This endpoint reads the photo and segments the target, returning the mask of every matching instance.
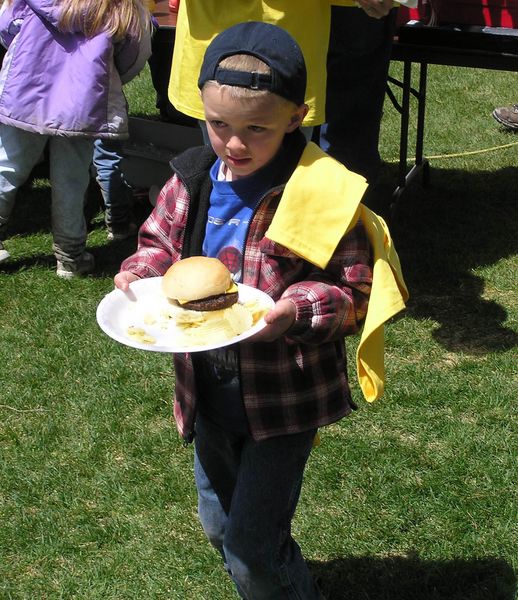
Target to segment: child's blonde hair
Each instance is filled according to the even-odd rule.
[[[140,39],[141,33],[148,24],[146,16],[149,12],[147,6],[140,0],[61,0],[62,8],[59,23],[59,29],[65,32],[80,31],[87,37],[92,37],[102,32],[106,33],[116,39],[123,39],[127,34]]]
[[[233,71],[254,72],[261,74],[270,75],[271,71],[270,67],[263,61],[255,56],[247,54],[235,54],[224,59],[219,63],[219,67]],[[269,94],[269,90],[260,90],[237,86],[217,83],[215,80],[208,80],[205,85],[217,85],[228,90],[230,97],[235,99],[252,98]]]

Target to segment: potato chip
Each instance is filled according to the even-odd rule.
[[[251,327],[253,323],[252,313],[240,304],[235,304],[224,312],[224,317],[228,324],[229,324],[234,336],[242,333]]]
[[[127,333],[130,338],[134,339],[137,343],[147,344],[151,345],[156,343],[156,339],[152,336],[148,334],[145,330],[139,327],[133,326],[127,327]]]
[[[145,334],[145,333],[144,329],[134,326],[130,326],[127,330],[127,334],[131,337],[139,337]]]
[[[253,299],[244,303],[243,306],[251,313],[252,317],[252,325],[255,325],[261,318],[265,316],[270,309],[269,307],[265,307],[260,301],[259,299]]]
[[[161,313],[162,316],[168,319],[173,319],[177,325],[192,325],[197,323],[201,323],[205,321],[205,313],[202,311],[195,311],[181,308],[181,307],[170,304]]]

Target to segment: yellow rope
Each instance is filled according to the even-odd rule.
[[[430,156],[426,156],[424,157],[430,160],[434,160],[448,158],[453,158],[471,155],[481,154],[491,152],[496,150],[505,149],[514,146],[518,145],[518,141],[498,146],[471,151],[467,151],[458,153],[446,154]],[[389,162],[399,162],[399,160],[397,159]],[[414,161],[415,157],[407,159]]]

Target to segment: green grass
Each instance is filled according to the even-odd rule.
[[[330,599],[407,600],[511,600],[516,596],[517,542],[517,353],[518,137],[504,132],[489,115],[496,105],[516,101],[517,74],[430,67],[425,152],[429,155],[461,155],[432,159],[431,184],[426,190],[416,183],[405,193],[392,228],[412,296],[406,312],[393,320],[386,330],[387,391],[383,399],[370,406],[362,400],[351,368],[354,396],[360,409],[351,417],[322,431],[322,444],[312,453],[294,531]],[[95,220],[88,242],[99,264],[94,277],[65,282],[55,277],[49,229],[49,188],[44,176],[28,184],[20,193],[8,243],[13,259],[0,270],[0,600],[230,599],[235,597],[218,559],[205,540],[196,516],[196,496],[192,474],[192,447],[183,448],[172,422],[171,400],[174,381],[169,356],[125,348],[103,335],[95,321],[96,304],[112,287],[112,278],[121,260],[132,251],[131,243],[107,244],[99,215]],[[395,185],[399,116],[387,100],[382,133],[382,152],[388,163],[383,177],[388,190]],[[129,86],[130,105],[135,113],[152,113],[155,108],[147,74]],[[357,339],[347,340],[352,366]],[[464,153],[510,144],[514,146],[469,155]]]

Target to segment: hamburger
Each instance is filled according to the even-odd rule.
[[[162,290],[169,304],[162,314],[168,319],[172,319],[175,325],[177,339],[181,344],[191,347],[218,346],[251,328],[254,322],[254,315],[252,311],[238,302],[238,287],[232,280],[230,272],[222,262],[215,258],[198,256],[180,260],[170,267],[162,279]]]
[[[196,256],[180,260],[173,264],[164,275],[162,281],[162,289],[165,295],[171,303],[187,310],[200,311],[214,311],[228,308],[237,303],[238,299],[238,287],[232,280],[230,271],[219,259],[201,256]]]

